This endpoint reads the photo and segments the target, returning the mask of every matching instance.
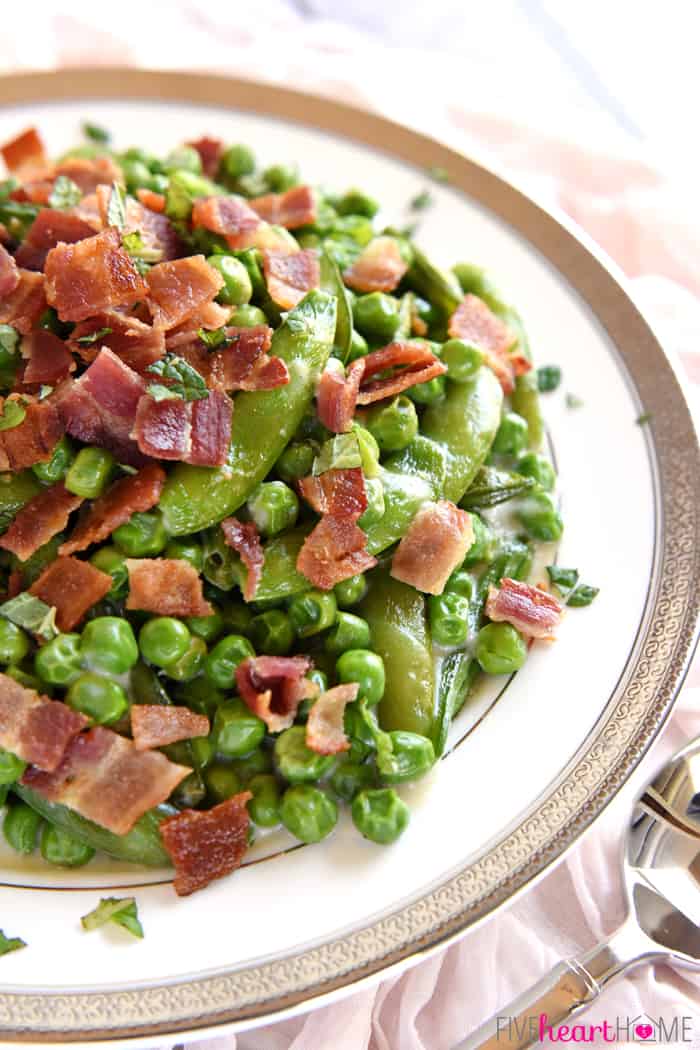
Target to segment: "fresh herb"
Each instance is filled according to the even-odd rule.
[[[126,205],[124,189],[115,181],[113,181],[107,207],[107,225],[114,226],[121,230],[126,225]]]
[[[570,409],[576,409],[582,407],[584,403],[583,400],[576,395],[572,393],[567,393],[565,399],[566,406]]]
[[[26,943],[21,938],[17,937],[8,938],[1,929],[0,932],[0,956],[26,947]]]
[[[197,334],[199,338],[209,350],[218,349],[229,345],[232,341],[226,334],[224,327],[210,331],[203,328],[198,329]]]
[[[20,400],[11,400],[7,399],[4,403],[0,417],[0,431],[12,429],[21,424],[26,415],[26,409],[24,401]]]
[[[20,186],[19,180],[12,176],[4,180],[0,181],[0,200],[4,201],[8,199],[10,194]]]
[[[81,924],[86,931],[91,931],[104,925],[108,922],[113,922],[121,926],[137,938],[143,938],[144,934],[143,929],[138,917],[136,902],[132,896],[127,898],[102,898],[98,906],[92,911],[81,918]]]
[[[83,346],[91,345],[102,339],[104,337],[112,333],[112,327],[103,327],[90,333],[77,338],[76,342]]]
[[[362,467],[362,462],[358,440],[356,434],[349,433],[345,434],[339,434],[324,442],[319,453],[314,460],[312,470],[312,475],[317,476],[332,469],[348,469]]]
[[[187,401],[200,400],[208,397],[208,390],[203,376],[184,359],[170,352],[148,367],[147,371],[151,373],[173,381],[170,386],[158,384],[151,384],[148,389],[151,394],[159,400],[163,398],[162,389],[168,389],[170,397],[177,396]],[[156,394],[153,389],[154,386],[161,389]]]
[[[7,324],[0,324],[0,349],[8,354],[14,354],[17,350],[19,339],[19,334],[15,328]]]
[[[599,592],[599,588],[584,584],[579,584],[579,572],[575,569],[568,569],[554,565],[547,566],[547,573],[552,584],[556,586],[559,591],[564,604],[573,607],[583,607],[589,605]]]
[[[424,189],[410,201],[410,208],[414,211],[421,211],[426,209],[434,203],[434,199],[431,193],[428,189]]]
[[[38,397],[39,401],[42,401],[50,395],[53,391],[53,386],[46,384],[42,384],[40,387]]]
[[[48,605],[40,599],[26,592],[24,592],[0,605],[0,615],[11,622],[47,640],[51,640],[59,633],[55,624],[56,608]]]
[[[154,263],[162,260],[163,252],[161,249],[146,245],[140,230],[134,230],[124,235],[122,239],[122,244],[124,248],[130,255],[134,259],[139,259],[148,263]]]
[[[12,238],[19,241],[23,240],[34,221],[40,209],[38,205],[10,200],[0,200],[0,221],[6,228]]]
[[[599,588],[584,584],[580,584],[569,598],[566,604],[572,607],[583,607],[589,605],[595,598],[599,592]]]
[[[560,367],[555,365],[540,366],[537,370],[537,383],[539,392],[542,393],[552,392],[558,388],[562,379],[562,371]]]
[[[109,132],[101,126],[85,121],[82,125],[82,131],[85,138],[98,144],[106,145],[110,142],[111,136]]]
[[[635,421],[637,425],[643,425],[647,424],[652,421],[653,415],[651,412],[645,412],[638,417]]]
[[[158,402],[165,400],[182,400],[181,396],[172,388],[162,385],[164,384],[153,383],[148,386],[147,391],[153,399]]]
[[[48,202],[50,207],[54,209],[66,209],[74,206],[79,203],[83,196],[82,192],[75,182],[65,175],[58,175],[55,180],[53,186]]]
[[[442,183],[449,183],[450,179],[449,174],[445,168],[438,166],[433,166],[428,169],[428,174],[434,181]]]

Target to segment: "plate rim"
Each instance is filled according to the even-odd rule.
[[[0,991],[0,1038],[9,1042],[60,1043],[152,1037],[263,1023],[355,989],[414,962],[456,938],[543,875],[590,826],[636,769],[669,715],[697,643],[700,602],[700,454],[696,430],[676,363],[670,360],[626,288],[619,269],[573,222],[541,205],[493,169],[435,140],[363,108],[271,83],[217,74],[108,67],[73,69],[0,76],[0,106],[88,99],[176,101],[254,112],[341,135],[415,166],[425,167],[425,157],[450,172],[450,184],[513,228],[557,270],[588,306],[607,333],[653,422],[645,429],[655,471],[660,528],[658,559],[637,645],[630,650],[621,685],[563,772],[529,808],[517,827],[502,834],[469,864],[443,879],[426,894],[367,925],[257,965],[240,966],[212,975],[178,978],[91,992]]]

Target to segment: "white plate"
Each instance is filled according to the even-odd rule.
[[[283,839],[263,840],[240,872],[187,899],[177,899],[165,878],[98,859],[83,871],[63,873],[4,852],[0,856],[0,914],[6,933],[21,935],[30,947],[0,960],[0,1034],[8,1041],[112,1040],[252,1022],[379,973],[458,932],[508,898],[551,863],[586,827],[630,773],[667,715],[694,640],[697,598],[698,451],[690,417],[670,364],[615,278],[571,232],[495,176],[440,146],[375,117],[289,92],[210,77],[84,71],[0,81],[0,141],[35,123],[55,153],[75,142],[83,118],[109,126],[119,147],[140,143],[157,152],[204,133],[251,144],[263,162],[298,160],[308,180],[342,189],[357,184],[386,204],[386,221],[405,221],[405,203],[426,185],[425,167],[438,164],[450,171],[451,185],[430,185],[435,204],[422,217],[419,242],[442,265],[465,258],[487,266],[523,314],[538,363],[561,364],[565,387],[545,400],[547,424],[560,475],[566,528],[558,561],[579,568],[585,580],[602,588],[594,606],[567,614],[556,645],[535,647],[523,671],[503,689],[484,690],[455,723],[452,750],[430,778],[407,790],[413,814],[409,829],[391,849],[366,844],[345,822],[323,845],[289,850]],[[133,885],[147,937],[138,944],[114,929],[85,935],[78,920],[108,887]],[[566,408],[565,390],[582,399],[582,408]],[[634,425],[643,410],[653,413],[651,425]]]

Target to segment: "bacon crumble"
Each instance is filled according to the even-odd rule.
[[[356,291],[367,293],[376,291],[387,292],[394,291],[409,267],[402,257],[398,243],[392,236],[379,236],[370,242],[351,266],[343,274],[346,284]]]
[[[264,721],[269,731],[275,733],[287,728],[293,724],[301,700],[314,698],[318,693],[318,686],[305,676],[312,666],[310,658],[302,655],[290,657],[272,656],[249,657],[236,668],[236,681],[239,694],[251,711]]]
[[[223,276],[207,262],[203,255],[195,255],[155,264],[147,273],[147,301],[152,313],[155,327],[168,330],[182,324],[200,308],[214,299],[224,284]]]
[[[174,889],[179,896],[186,896],[206,886],[214,880],[229,874],[239,867],[247,848],[248,840],[249,817],[246,804],[253,795],[248,791],[243,791],[207,811],[185,810],[163,821],[160,826],[161,837],[175,868]]]
[[[392,560],[391,576],[421,591],[436,595],[441,594],[450,575],[463,561],[474,539],[473,527],[470,515],[447,500],[441,500],[436,503],[426,503],[419,510],[400,542]]]
[[[320,285],[320,266],[318,256],[315,250],[309,249],[293,252],[264,248],[262,252],[263,258],[263,269],[269,295],[276,304],[286,310],[292,309],[299,304],[306,294]]]
[[[48,253],[60,243],[72,244],[93,236],[95,232],[94,228],[82,218],[72,212],[49,208],[43,208],[39,212],[15,254],[17,264],[29,270],[42,271],[45,265]]]
[[[288,229],[296,229],[314,223],[316,219],[317,212],[315,194],[311,187],[307,185],[298,185],[280,194],[272,193],[252,199],[248,202],[250,207],[260,218],[268,223],[284,227]]]
[[[165,472],[158,464],[148,464],[135,475],[123,477],[114,482],[107,491],[93,502],[86,514],[79,522],[69,538],[59,549],[60,555],[71,555],[107,538],[115,529],[129,521],[133,513],[149,511],[158,504],[165,481]]]
[[[18,471],[50,459],[56,444],[64,432],[55,399],[48,397],[45,401],[28,403],[25,408],[25,417],[18,425],[0,432],[0,471]]]
[[[264,553],[256,525],[252,522],[243,523],[234,517],[230,517],[220,522],[226,544],[238,553],[247,571],[245,585],[243,589],[244,600],[248,602],[253,601],[261,578],[264,561]]]
[[[515,335],[499,317],[479,298],[472,294],[467,294],[449,319],[448,330],[450,337],[463,339],[479,347],[484,353],[486,363],[498,378],[505,393],[510,395],[514,388],[514,377],[530,370],[532,365],[523,354],[510,352],[516,340]]]
[[[543,589],[506,577],[501,579],[498,587],[490,586],[485,607],[486,617],[495,622],[508,622],[525,636],[536,639],[551,639],[562,617],[564,607],[554,596]]]
[[[70,742],[88,723],[88,719],[61,702],[52,700],[22,685],[9,675],[0,674],[0,746],[42,770],[52,772],[58,767]]]
[[[112,585],[112,576],[102,572],[89,563],[73,557],[58,556],[42,573],[29,589],[29,593],[42,600],[47,606],[56,608],[56,624],[61,632],[69,632],[81,621],[92,606],[106,596]]]
[[[205,716],[197,713],[184,706],[166,706],[158,704],[133,704],[130,710],[131,729],[135,748],[140,751],[163,747],[184,740],[207,736],[210,728],[209,719]]]
[[[319,754],[330,755],[349,750],[351,745],[344,729],[344,716],[347,705],[356,700],[360,684],[353,682],[338,685],[321,694],[315,701],[310,709],[306,727],[306,744],[309,749]]]
[[[45,265],[46,299],[55,308],[61,320],[78,322],[110,308],[129,305],[146,295],[148,287],[127,252],[122,248],[119,231],[111,227],[101,232],[72,244],[60,243],[48,252]]]
[[[25,384],[46,384],[55,385],[75,370],[76,364],[67,346],[57,335],[46,329],[36,329],[23,338],[21,348],[22,356],[28,359],[22,379]]]
[[[67,490],[62,482],[58,482],[39,492],[20,509],[5,533],[0,539],[0,547],[13,553],[23,562],[29,558],[40,548],[66,527],[71,513],[82,504],[83,499]]]
[[[130,589],[126,604],[127,609],[136,609],[156,613],[163,616],[190,617],[204,617],[212,615],[213,609],[209,602],[204,599],[202,591],[202,580],[195,568],[184,560],[164,558],[146,558],[142,559],[126,559]]]

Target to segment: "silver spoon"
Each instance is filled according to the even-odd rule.
[[[555,1028],[578,1014],[593,1002],[605,987],[634,967],[664,960],[679,966],[700,971],[700,737],[685,747],[657,775],[636,803],[627,833],[624,860],[624,878],[628,907],[628,917],[609,939],[585,953],[561,963],[531,989],[484,1024],[454,1050],[522,1050],[539,1042],[542,1022]]]

